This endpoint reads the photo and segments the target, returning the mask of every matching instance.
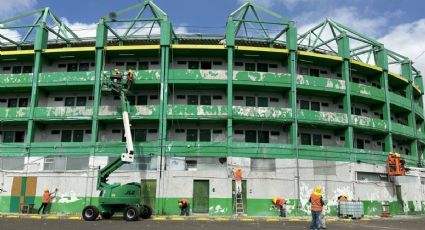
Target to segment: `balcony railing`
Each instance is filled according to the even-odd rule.
[[[245,85],[258,85],[267,86],[286,87],[290,87],[290,74],[288,73],[282,73],[264,72],[242,71],[234,71],[233,78],[233,82],[234,84]]]
[[[54,86],[59,85],[61,86],[66,85],[64,86],[71,85],[90,85],[94,84],[95,76],[95,75],[94,71],[88,71],[86,72],[49,72],[41,73],[39,77],[39,85],[42,86]]]
[[[31,73],[27,74],[0,74],[0,89],[2,88],[6,88],[25,87],[29,88],[32,86],[32,82],[33,74]]]
[[[321,123],[329,125],[346,125],[348,122],[347,114],[344,113],[330,112],[314,111],[308,110],[298,110],[298,119],[300,122],[313,123]]]
[[[53,120],[57,119],[72,120],[78,119],[79,120],[83,119],[86,120],[90,120],[92,116],[93,110],[94,109],[90,106],[80,106],[70,107],[63,106],[59,107],[36,107],[35,110],[35,118],[38,119],[42,119]]]
[[[227,71],[223,70],[198,70],[176,69],[171,69],[169,73],[169,82],[172,83],[179,83],[198,84],[207,83],[222,84],[226,84],[227,80]]]
[[[378,130],[385,131],[388,129],[387,124],[384,120],[373,118],[363,116],[353,115],[352,116],[352,123],[353,125],[361,128]]]
[[[414,132],[413,128],[408,126],[404,125],[394,122],[393,121],[391,125],[392,128],[392,132],[397,134],[405,136],[414,137]]]
[[[24,120],[29,118],[29,113],[30,109],[27,107],[21,107],[17,108],[0,108],[0,119],[1,121],[14,120]]]
[[[390,92],[390,100],[391,104],[393,104],[405,109],[410,110],[411,110],[411,101],[408,99],[400,95],[398,95],[392,92]]]
[[[132,119],[158,119],[159,117],[159,105],[139,105],[135,106],[131,106],[130,109],[130,114]],[[121,107],[117,106],[99,106],[99,116],[104,119],[121,119],[122,113]]]
[[[168,118],[173,119],[227,119],[227,106],[223,105],[186,105],[168,105]]]
[[[297,78],[297,84],[299,88],[307,89],[311,90],[324,91],[340,93],[345,93],[346,86],[345,85],[345,81],[343,80],[333,79],[329,78],[317,77],[302,75],[298,75]]]
[[[233,106],[233,118],[236,119],[260,120],[264,120],[281,121],[290,120],[292,117],[292,109],[288,108],[274,107],[257,107],[237,106]]]
[[[364,97],[377,100],[379,101],[383,101],[385,100],[384,91],[383,89],[379,89],[375,87],[362,84],[355,83],[351,83],[351,94],[355,96],[362,97]]]

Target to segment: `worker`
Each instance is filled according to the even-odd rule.
[[[53,198],[52,195],[56,194],[57,190],[56,188],[55,191],[51,193],[50,193],[48,189],[46,188],[44,191],[43,197],[42,199],[42,203],[39,209],[38,210],[38,215],[42,209],[42,214],[45,214],[45,212],[47,208],[50,203],[52,198]]]
[[[279,217],[285,217],[286,215],[285,209],[284,205],[286,205],[286,200],[282,198],[278,197],[273,197],[272,199],[272,203],[273,203],[275,208],[279,209],[280,213]]]
[[[339,195],[337,200],[338,206],[338,216],[341,216],[341,207],[340,203],[343,202],[348,201],[348,195],[341,195],[340,196]]]
[[[179,215],[183,216],[184,215],[189,216],[189,201],[185,199],[182,199],[178,201],[179,207],[181,211],[181,214]]]
[[[133,69],[129,69],[128,73],[127,74],[127,89],[130,89],[133,83],[134,78],[134,74],[132,70]]]
[[[320,216],[323,209],[324,204],[322,194],[322,189],[320,186],[316,186],[314,189],[314,191],[310,196],[309,202],[311,203],[311,208],[312,220],[311,224],[310,229],[315,230],[319,230],[320,228]]]
[[[234,176],[236,187],[236,193],[238,194],[242,192],[242,170],[241,168],[237,168],[235,171]]]

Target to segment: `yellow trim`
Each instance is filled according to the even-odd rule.
[[[237,46],[236,45],[235,50],[248,51],[266,52],[281,53],[288,53],[288,50],[286,49],[279,49],[275,48],[261,47],[243,46]]]
[[[337,61],[341,61],[343,60],[342,57],[331,55],[321,54],[312,52],[302,51],[298,51],[298,54],[302,56],[306,56],[322,58],[329,59]]]
[[[174,44],[176,45],[172,45],[171,48],[176,49],[213,49],[224,50],[225,48],[225,46],[223,45],[204,45],[186,44]]]
[[[421,92],[418,85],[414,84],[412,84],[413,88],[415,88],[420,95],[421,93]]]
[[[154,220],[162,220],[160,221],[165,220],[167,219],[164,217],[155,217],[151,219]]]
[[[350,63],[353,64],[361,66],[372,69],[382,72],[383,70],[382,68],[375,66],[362,62],[355,60],[351,60]]]
[[[267,218],[266,221],[269,222],[278,222],[281,220],[277,218]]]
[[[398,74],[392,72],[388,72],[388,75],[390,75],[403,81],[407,83],[408,83],[408,80],[402,76]]]
[[[132,45],[128,46],[111,46],[105,47],[105,50],[113,51],[120,50],[153,50],[158,49],[161,47],[158,45]]]
[[[200,217],[198,218],[196,218],[196,220],[201,221],[207,221],[212,220],[210,218]]]
[[[240,221],[255,221],[255,219],[251,218],[241,218]]]
[[[20,216],[16,215],[6,215],[5,218],[16,219],[20,218]]]
[[[0,51],[0,55],[2,56],[11,55],[25,55],[34,54],[34,50],[15,50],[11,51]]]
[[[80,52],[95,51],[95,47],[71,47],[69,48],[61,48],[49,49],[45,49],[44,48],[43,53],[53,53],[70,52]]]
[[[40,219],[43,217],[39,216],[34,215],[30,216],[30,219]]]
[[[170,218],[170,220],[175,221],[181,221],[185,220],[185,218],[179,217],[173,217],[175,218]]]
[[[54,220],[60,219],[59,218],[59,216],[48,216],[46,217],[45,218],[45,219]]]
[[[81,220],[81,217],[77,216],[72,216],[67,218],[69,220]]]
[[[227,218],[219,217],[214,219],[216,221],[228,221],[231,219]]]

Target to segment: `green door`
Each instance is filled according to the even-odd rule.
[[[242,198],[244,210],[245,214],[247,211],[247,191],[246,180],[242,180]],[[232,183],[232,201],[233,213],[236,213],[235,198],[236,191],[236,187],[235,180],[233,180]]]
[[[193,193],[193,207],[192,209],[193,213],[208,213],[209,209],[209,181],[207,180],[194,180]]]
[[[149,206],[154,210],[155,210],[156,190],[156,180],[142,180],[141,183],[141,200],[142,204],[145,204]]]

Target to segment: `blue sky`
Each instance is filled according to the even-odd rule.
[[[397,0],[254,0],[257,4],[262,5],[274,11],[295,21],[297,26],[301,32],[315,25],[327,17],[334,19],[384,43],[388,47],[411,58],[421,70],[425,73],[425,54],[421,55],[425,48],[425,15],[423,11],[425,7],[425,0],[415,0],[403,1]],[[93,29],[101,16],[106,15],[110,12],[125,8],[139,2],[138,0],[6,0],[0,0],[0,18],[6,18],[33,9],[49,6],[57,16],[67,21],[73,27]],[[224,28],[228,15],[242,4],[245,0],[154,0],[154,2],[168,14],[175,28],[179,28],[183,32],[195,32],[224,33]],[[214,27],[208,30],[204,27]]]

